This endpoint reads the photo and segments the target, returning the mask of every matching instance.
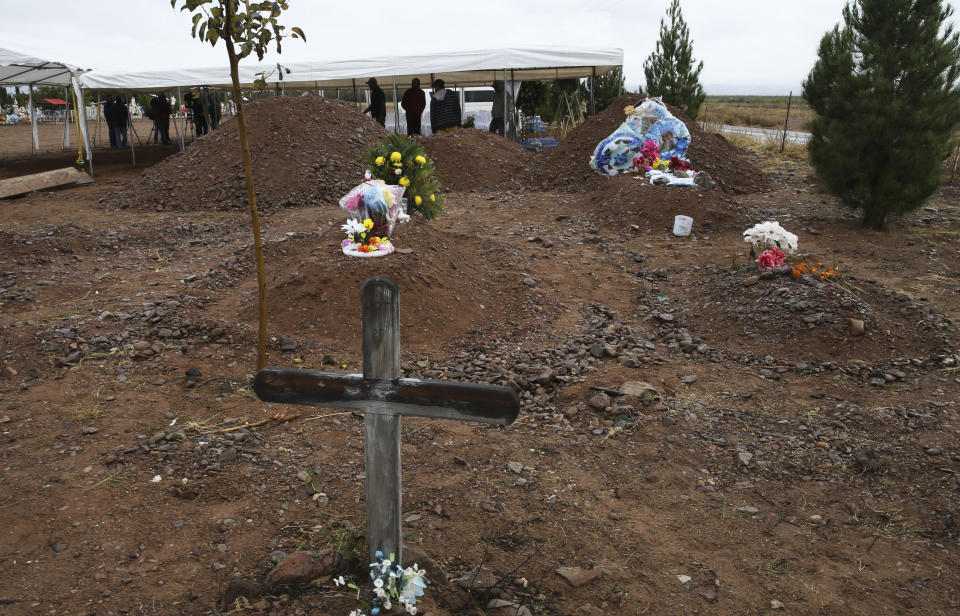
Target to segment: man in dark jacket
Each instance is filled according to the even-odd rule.
[[[420,79],[414,78],[411,83],[411,87],[405,91],[402,98],[401,105],[406,114],[407,128],[407,134],[411,136],[421,134],[421,126],[422,114],[425,109],[426,103],[425,93],[420,87]]]
[[[115,136],[114,140],[118,148],[125,148],[127,143],[128,107],[122,100],[120,96],[117,96],[110,108],[110,114],[112,118],[113,129]]]
[[[170,145],[169,130],[170,118],[172,111],[170,103],[167,99],[165,93],[151,99],[151,106],[152,118],[155,124],[155,131],[154,143],[156,143],[158,135],[163,145]]]
[[[370,105],[362,112],[365,114],[369,112],[374,119],[383,126],[385,125],[386,109],[385,95],[383,90],[379,87],[376,78],[370,78],[367,83],[370,89]]]
[[[110,146],[112,148],[117,148],[116,135],[113,120],[113,104],[109,97],[102,103],[102,112],[107,128]]]
[[[433,93],[431,95],[431,103],[430,116],[432,132],[435,134],[457,130],[461,125],[461,109],[459,99],[455,91],[445,88],[445,83],[441,78],[434,81]]]

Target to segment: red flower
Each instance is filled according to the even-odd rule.
[[[761,253],[756,261],[760,269],[769,269],[782,266],[785,260],[785,255],[781,249],[774,247],[776,248],[768,249]]]

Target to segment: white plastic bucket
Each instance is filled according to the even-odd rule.
[[[673,234],[677,236],[689,236],[692,230],[693,218],[683,215],[677,215],[675,218],[673,230]]]

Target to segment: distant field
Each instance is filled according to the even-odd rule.
[[[788,97],[784,96],[708,96],[699,113],[698,121],[705,121],[711,124],[724,124],[768,128],[783,129],[787,111]],[[809,131],[809,125],[814,117],[814,112],[800,97],[794,96],[790,105],[789,131]]]

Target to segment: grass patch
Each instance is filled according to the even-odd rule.
[[[701,108],[697,121],[732,125],[782,129],[785,123],[788,100],[788,96],[708,96],[705,103]],[[790,104],[790,113],[789,130],[808,131],[815,114],[802,98],[794,96]]]
[[[77,408],[73,413],[73,418],[79,422],[87,422],[99,419],[103,416],[104,411],[101,405],[98,403],[89,408]]]
[[[806,161],[808,156],[807,145],[788,141],[784,146],[784,152],[780,152],[783,135],[783,131],[779,131],[775,134],[761,135],[754,136],[735,133],[722,133],[725,138],[732,144],[738,147],[759,153],[765,157],[778,160],[786,160],[796,162]]]

